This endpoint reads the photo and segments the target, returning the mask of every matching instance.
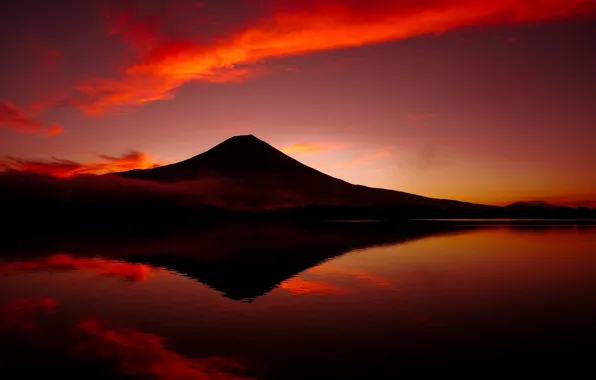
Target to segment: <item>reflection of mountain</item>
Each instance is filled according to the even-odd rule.
[[[12,252],[21,258],[27,256],[38,257],[57,252],[67,252],[89,257],[98,256],[113,259],[122,259],[132,263],[141,263],[169,269],[191,277],[221,292],[227,297],[239,300],[251,300],[272,290],[285,280],[328,259],[356,249],[379,245],[401,243],[437,234],[458,231],[446,224],[420,223],[401,224],[361,223],[320,223],[307,225],[259,223],[243,224],[229,224],[159,236],[109,236],[65,237],[53,236],[46,240],[38,239],[24,252]]]
[[[207,256],[195,255],[173,255],[165,254],[136,257],[132,260],[170,269],[189,276],[221,292],[227,297],[238,300],[250,301],[278,287],[282,282],[295,275],[326,260],[354,250],[372,246],[401,243],[448,231],[443,228],[383,226],[366,226],[350,224],[333,225],[302,229],[274,226],[243,226],[215,232],[219,236],[214,239],[204,239],[203,252],[211,251]],[[221,257],[213,259],[219,251]]]

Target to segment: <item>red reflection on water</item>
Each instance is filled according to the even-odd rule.
[[[0,264],[0,274],[11,274],[16,272],[40,270],[85,270],[94,272],[103,275],[120,277],[133,282],[145,281],[161,269],[142,264],[134,264],[123,261],[108,260],[99,258],[83,258],[77,257],[67,254],[58,254],[40,259],[28,261],[23,261],[12,263]]]
[[[325,282],[321,281],[313,281],[296,278],[292,278],[284,282],[276,289],[285,291],[295,296],[297,295],[318,294],[345,294],[350,292],[348,289]]]
[[[389,280],[385,278],[371,273],[367,271],[362,269],[342,267],[338,267],[330,265],[323,265],[311,268],[306,272],[314,274],[337,275],[346,276],[365,281],[372,283],[377,286],[381,288],[390,288],[391,284]]]
[[[106,327],[98,318],[88,318],[63,331],[39,329],[34,320],[40,312],[54,311],[58,306],[58,301],[52,298],[14,300],[0,306],[0,333],[20,332],[34,338],[47,337],[42,341],[34,340],[29,343],[39,345],[54,352],[63,352],[66,356],[59,356],[69,363],[74,359],[85,362],[101,360],[106,360],[106,365],[116,365],[117,370],[125,374],[145,378],[168,380],[200,379],[207,380],[251,380],[242,374],[247,370],[236,360],[220,357],[192,358],[173,351],[165,346],[165,339],[159,335],[142,332],[132,328],[113,329]],[[28,351],[23,354],[28,356],[32,353]]]
[[[115,361],[123,372],[130,375],[147,376],[158,379],[215,379],[220,380],[249,379],[239,374],[246,369],[233,360],[216,357],[197,359],[184,356],[165,347],[163,338],[159,335],[146,333],[133,329],[107,329],[99,319],[88,319],[76,324],[77,331],[82,332],[82,341],[76,348],[78,353]]]
[[[39,298],[35,299],[22,299],[14,300],[0,306],[0,332],[15,330],[30,332],[35,331],[36,327],[35,318],[38,312],[43,311],[52,311],[58,306],[58,302],[52,298]]]

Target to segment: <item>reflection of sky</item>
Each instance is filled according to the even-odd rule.
[[[341,355],[369,355],[355,341],[370,347],[381,343],[403,351],[404,345],[412,348],[412,356],[419,349],[439,348],[453,343],[463,334],[469,339],[503,343],[507,338],[498,332],[506,324],[522,338],[527,334],[557,326],[585,326],[596,314],[591,300],[596,299],[596,228],[513,229],[500,227],[482,229],[451,236],[435,236],[404,244],[359,250],[306,270],[285,282],[277,289],[249,304],[228,299],[201,283],[165,270],[136,282],[122,281],[126,276],[104,276],[84,265],[68,270],[31,270],[0,274],[0,302],[4,303],[14,299],[52,298],[58,301],[57,317],[75,321],[87,315],[110,321],[117,326],[128,326],[167,337],[174,346],[200,353],[200,357],[215,354],[248,354],[261,359],[276,357],[282,347],[289,350],[297,359],[309,356],[308,350],[322,350],[340,346],[351,347]],[[434,336],[432,345],[420,337],[430,333]],[[323,343],[317,348],[312,347],[314,336]],[[15,263],[3,268],[19,268]]]

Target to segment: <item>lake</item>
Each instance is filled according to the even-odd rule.
[[[494,374],[515,375],[525,371],[535,376],[561,371],[567,378],[583,372],[594,375],[593,359],[596,349],[596,227],[588,225],[509,225],[477,226],[453,222],[407,225],[345,223],[310,226],[282,224],[229,225],[156,234],[90,234],[86,236],[45,236],[4,238],[0,267],[0,362],[4,379],[55,374],[67,378],[216,379],[366,379],[412,377],[435,374],[482,378]]]

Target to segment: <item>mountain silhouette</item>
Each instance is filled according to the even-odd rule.
[[[506,206],[505,205],[506,208],[513,209],[518,209],[539,208],[553,208],[562,207],[560,206],[549,203],[545,201],[519,201]]]
[[[301,199],[301,205],[363,206],[376,205],[411,205],[439,207],[445,209],[455,209],[472,210],[488,208],[487,206],[449,200],[431,198],[403,192],[355,185],[323,173],[299,162],[252,135],[244,135],[230,138],[209,150],[191,158],[177,163],[150,169],[139,169],[115,174],[124,178],[163,182],[185,182],[206,179],[217,179],[229,181],[246,189],[259,189],[278,196],[288,196],[294,200]]]

